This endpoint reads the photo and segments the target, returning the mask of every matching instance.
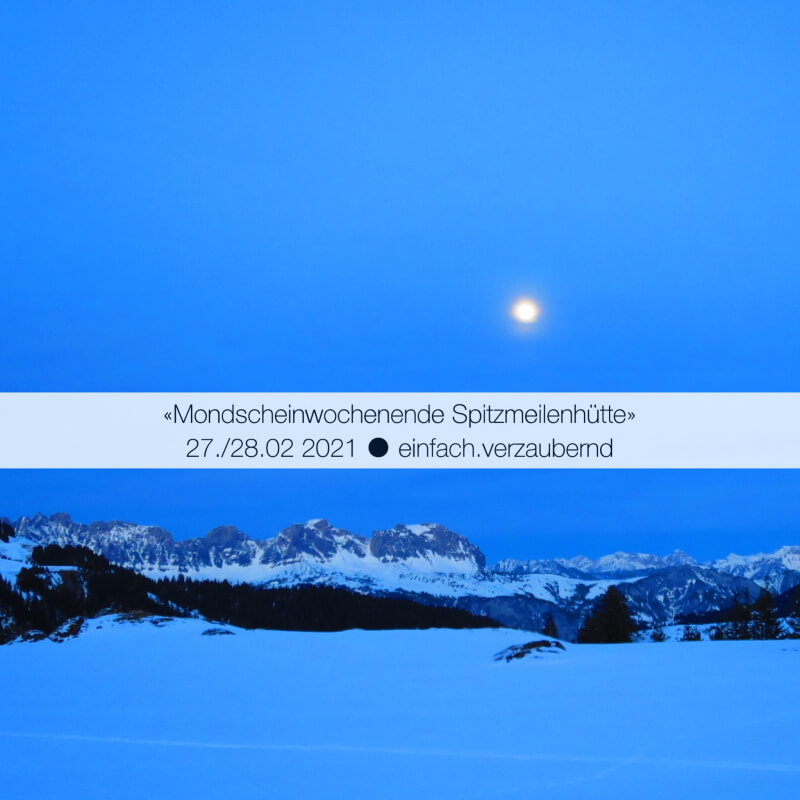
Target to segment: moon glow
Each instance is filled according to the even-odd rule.
[[[511,316],[519,322],[526,324],[530,324],[536,321],[540,315],[540,308],[534,301],[528,298],[519,298],[513,305],[511,309]]]

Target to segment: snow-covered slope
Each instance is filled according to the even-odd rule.
[[[321,634],[250,631],[204,637],[209,624],[187,619],[157,629],[147,622],[123,625],[97,619],[81,637],[60,643],[14,644],[0,649],[0,673],[3,677],[2,786],[5,796],[37,800],[133,800],[187,796],[198,800],[282,798],[379,798],[383,800],[481,800],[540,796],[556,800],[731,797],[794,797],[800,777],[800,741],[795,733],[800,704],[800,645],[789,642],[718,642],[577,646],[506,663],[492,660],[497,652],[529,640],[518,631],[398,631]]]
[[[755,600],[759,593],[759,587],[748,579],[693,565],[682,565],[654,571],[637,581],[627,582],[620,587],[635,618],[646,625],[655,622],[669,625],[675,623],[679,618],[693,615],[701,617],[730,608],[737,597],[743,602]]]
[[[666,556],[662,557],[649,554],[618,552],[596,559],[592,559],[580,556],[565,560],[559,559],[559,563],[582,571],[591,575],[598,575],[617,576],[625,574],[665,568],[668,567],[697,564],[696,560],[681,550],[676,550]]]
[[[162,528],[118,521],[77,524],[66,514],[22,518],[14,524],[17,542],[84,545],[117,563],[156,578],[182,574],[196,578],[261,584],[271,587],[317,584],[344,587],[370,594],[405,594],[423,602],[457,606],[513,626],[539,630],[548,616],[553,616],[563,636],[574,636],[580,621],[596,598],[611,584],[620,584],[640,622],[668,622],[688,614],[705,614],[729,607],[734,595],[756,597],[760,585],[780,592],[800,583],[800,547],[785,547],[775,553],[745,557],[733,556],[701,567],[690,555],[678,550],[666,556],[618,552],[603,557],[520,561],[507,559],[489,568],[480,549],[462,536],[438,524],[398,525],[366,537],[336,527],[321,518],[289,526],[268,539],[253,539],[234,526],[220,526],[201,538],[176,541]],[[0,568],[13,573],[20,562],[0,558]]]
[[[566,563],[562,560],[554,559],[533,559],[529,560],[503,559],[492,567],[494,572],[511,575],[540,574],[547,574],[586,580],[591,579],[591,575]]]
[[[769,554],[761,553],[749,556],[742,556],[731,554],[725,558],[715,561],[710,565],[716,570],[741,577],[748,578],[775,593],[780,593],[800,584],[800,546],[785,546]]]
[[[326,520],[318,519],[287,527],[270,539],[255,540],[233,527],[218,527],[201,539],[175,541],[169,533],[160,528],[117,521],[87,525],[73,522],[66,513],[46,517],[39,515],[16,522],[17,535],[35,543],[79,544],[101,553],[110,560],[156,578],[184,573],[197,578],[250,582],[276,587],[304,583],[343,586],[363,591],[421,593],[433,596],[455,598],[466,595],[489,597],[521,595],[551,601],[571,597],[587,579],[548,573],[522,574],[500,573],[485,569],[484,554],[465,538],[438,524],[398,525],[391,529],[375,531],[370,539],[333,526]],[[589,599],[599,595],[611,582],[590,580]]]
[[[14,580],[21,569],[30,563],[30,554],[36,543],[21,536],[16,536],[11,538],[7,542],[0,540],[0,576],[8,580]]]

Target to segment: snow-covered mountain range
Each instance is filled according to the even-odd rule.
[[[288,526],[269,539],[254,539],[232,526],[217,527],[201,538],[178,540],[161,528],[120,521],[80,523],[61,513],[20,518],[11,524],[15,534],[8,542],[0,542],[0,574],[13,575],[22,565],[35,544],[83,545],[116,563],[155,578],[177,576],[254,583],[271,587],[318,584],[346,587],[370,595],[405,595],[430,604],[456,606],[516,627],[536,629],[549,614],[565,634],[574,633],[592,602],[613,583],[621,588],[639,621],[670,624],[691,615],[704,615],[730,607],[735,595],[755,597],[763,587],[778,594],[800,584],[800,547],[783,547],[773,553],[744,556],[733,555],[702,565],[681,550],[665,556],[617,552],[598,559],[582,558],[519,561],[507,559],[489,567],[481,550],[464,537],[438,524],[397,525],[366,537],[335,527],[322,518]]]

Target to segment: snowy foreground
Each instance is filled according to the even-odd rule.
[[[195,620],[174,621],[158,629],[149,622],[118,624],[106,617],[73,641],[14,644],[0,648],[0,675],[4,687],[0,728],[0,783],[5,797],[46,798],[387,798],[546,798],[793,797],[800,785],[800,641],[720,642],[577,646],[508,663],[492,660],[496,652],[535,637],[518,631],[355,631],[328,634],[237,630],[235,635],[202,636],[209,625]]]

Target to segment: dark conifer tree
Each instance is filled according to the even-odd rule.
[[[700,631],[695,627],[690,625],[686,625],[683,630],[682,635],[680,641],[684,642],[695,641],[701,641],[702,637]]]
[[[763,590],[753,605],[750,616],[751,620],[750,626],[751,638],[764,640],[780,638],[782,632],[774,601],[773,595],[768,590]]]
[[[728,620],[725,624],[724,629],[726,639],[743,640],[751,638],[750,627],[750,614],[749,607],[742,602],[741,597],[738,592],[734,594],[733,603],[728,613]]]
[[[623,594],[615,586],[611,586],[602,597],[593,612],[584,622],[578,634],[578,643],[624,643],[631,642],[635,630],[635,626]]]
[[[545,620],[543,630],[543,635],[553,638],[558,638],[558,629],[552,614],[548,614]]]
[[[710,631],[709,638],[712,641],[719,641],[727,639],[725,627],[724,625],[718,625],[713,627]]]
[[[789,616],[787,621],[791,629],[792,633],[790,634],[791,638],[800,638],[800,586],[796,586],[793,591],[792,603]]]
[[[655,623],[652,630],[651,637],[651,641],[659,643],[666,641],[666,635],[664,631],[663,626],[659,623]]]
[[[0,520],[0,542],[8,542],[14,535],[14,529],[8,522],[4,520]]]

